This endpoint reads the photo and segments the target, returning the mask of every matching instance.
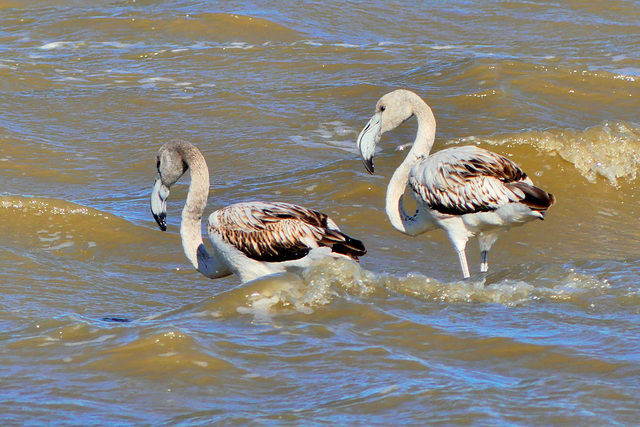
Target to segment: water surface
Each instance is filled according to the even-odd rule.
[[[636,424],[640,414],[640,321],[638,205],[640,60],[640,9],[634,1],[544,2],[460,1],[414,5],[403,2],[269,2],[0,0],[0,284],[0,379],[2,424],[145,424],[162,425],[259,424],[464,424],[583,425]],[[394,231],[384,215],[385,186],[417,130],[413,121],[384,137],[373,177],[365,173],[354,144],[380,96],[398,87],[416,91],[432,106],[439,125],[435,149],[472,143],[510,157],[559,200],[544,220],[509,231],[492,248],[489,274],[461,282],[457,256],[443,232],[437,231],[412,239]],[[298,203],[330,214],[345,232],[366,242],[369,254],[358,264],[328,260],[297,276],[286,275],[241,285],[235,276],[213,281],[194,271],[182,253],[178,229],[189,178],[177,183],[168,205],[169,231],[159,231],[147,208],[158,147],[175,137],[196,143],[209,163],[212,181],[208,212],[237,201],[260,200]],[[467,250],[471,269],[478,272],[478,247],[473,240]]]

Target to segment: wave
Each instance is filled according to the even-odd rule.
[[[618,186],[620,178],[629,181],[636,180],[640,170],[640,124],[628,122],[612,122],[606,121],[581,131],[570,129],[556,129],[541,131],[529,131],[505,136],[485,138],[474,137],[464,138],[458,141],[466,143],[484,143],[492,145],[530,145],[550,155],[557,155],[571,164],[590,182],[596,182],[599,177],[606,179],[612,186]]]
[[[149,214],[149,225],[138,225],[116,215],[89,207],[59,199],[39,197],[9,196],[0,196],[0,208],[3,218],[0,228],[0,249],[7,251],[12,262],[7,266],[5,278],[15,274],[18,283],[30,276],[42,287],[57,295],[66,287],[89,280],[97,281],[115,286],[122,281],[145,280],[139,276],[140,270],[157,269],[158,273],[168,270],[179,270],[186,266],[178,236],[161,232],[154,227]],[[39,273],[34,275],[20,270],[35,263]],[[89,300],[95,288],[84,295]]]
[[[470,280],[446,282],[421,274],[415,273],[399,276],[383,272],[377,273],[365,269],[352,261],[337,259],[327,259],[297,273],[283,273],[257,279],[219,293],[201,302],[185,306],[175,310],[141,319],[143,321],[170,320],[189,315],[205,318],[227,319],[239,316],[249,316],[257,323],[273,324],[278,316],[299,315],[322,316],[322,312],[338,301],[349,301],[359,307],[374,302],[378,308],[383,308],[389,300],[399,296],[406,302],[441,302],[454,304],[483,303],[517,306],[538,302],[565,302],[581,306],[590,304],[593,299],[609,292],[612,286],[608,280],[602,279],[586,270],[567,265],[543,264],[526,264]],[[628,293],[620,292],[619,298],[629,299]]]
[[[617,266],[602,262],[579,266],[544,264],[527,264],[469,281],[444,282],[418,273],[402,276],[368,271],[352,261],[328,259],[296,274],[288,273],[258,279],[219,293],[202,301],[173,310],[123,322],[115,322],[74,314],[33,320],[31,324],[0,334],[12,352],[22,354],[46,354],[50,364],[137,376],[158,381],[168,376],[176,381],[215,384],[233,379],[239,381],[254,381],[256,376],[247,365],[235,362],[240,354],[259,354],[263,349],[256,339],[264,330],[271,344],[279,339],[279,323],[290,317],[304,325],[324,325],[316,333],[332,335],[331,322],[341,317],[345,323],[355,322],[369,329],[374,326],[394,335],[397,324],[409,329],[418,322],[423,322],[421,308],[428,304],[432,307],[442,304],[499,304],[505,307],[519,307],[532,304],[571,304],[581,311],[608,313],[625,309],[636,310],[639,295],[634,285],[621,287],[597,276],[599,271]],[[264,325],[265,329],[246,331],[246,324]],[[238,324],[248,336],[238,336]],[[478,342],[471,337],[473,346]]]
[[[172,326],[148,327],[142,329],[96,322],[77,315],[67,315],[52,319],[43,319],[18,331],[13,331],[8,346],[15,352],[25,351],[55,354],[56,358],[49,361],[54,364],[62,363],[71,366],[82,366],[86,369],[94,369],[140,375],[150,378],[165,378],[168,372],[178,374],[187,369],[199,370],[208,372],[221,370],[229,371],[232,365],[220,357],[214,355],[201,343],[188,333]]]
[[[138,14],[134,11],[125,18],[118,16],[91,17],[90,21],[73,13],[65,17],[60,17],[54,22],[40,22],[39,32],[51,35],[61,34],[70,37],[69,28],[73,28],[77,36],[76,40],[46,40],[38,48],[42,50],[76,49],[88,46],[120,49],[138,45],[141,40],[176,40],[225,43],[242,42],[253,44],[260,44],[270,42],[292,42],[301,39],[301,33],[264,18],[238,14],[220,13],[192,13],[181,15],[154,15],[145,10]],[[80,37],[85,38],[87,33],[94,33],[94,40],[102,38],[101,42],[82,41]],[[132,39],[131,34],[137,35]]]
[[[14,196],[5,195],[0,197],[0,208],[4,211],[2,224],[0,231],[4,241],[19,240],[21,246],[31,246],[46,251],[74,251],[86,249],[91,250],[100,244],[110,242],[114,244],[118,241],[113,239],[125,226],[133,226],[126,221],[113,215],[89,207],[58,199],[38,197]]]

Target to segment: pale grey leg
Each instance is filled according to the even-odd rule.
[[[478,237],[481,254],[480,260],[481,264],[480,267],[480,271],[484,273],[488,271],[488,254],[492,246],[498,238],[498,232],[489,233],[483,232]]]
[[[457,250],[458,255],[463,276],[466,279],[470,277],[468,265],[465,252],[463,248],[462,250]]]
[[[487,272],[488,270],[488,250],[485,250],[481,251],[481,258],[480,271],[483,272]]]

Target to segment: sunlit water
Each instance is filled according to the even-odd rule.
[[[407,424],[628,425],[640,420],[640,239],[637,192],[640,157],[640,46],[640,7],[634,1],[544,2],[457,1],[416,6],[405,2],[261,2],[0,0],[0,327],[0,419],[3,425],[46,424],[100,425],[113,424],[195,425],[226,424]],[[394,231],[383,214],[386,184],[412,141],[417,126],[412,121],[382,139],[373,177],[365,172],[354,143],[382,94],[399,87],[415,90],[432,106],[439,125],[435,149],[472,143],[510,157],[559,200],[544,219],[501,235],[491,253],[489,275],[479,275],[477,243],[467,245],[472,279],[462,282],[455,252],[441,230],[412,239]],[[147,204],[155,173],[155,154],[162,143],[177,137],[196,143],[208,161],[212,180],[208,211],[236,201],[260,200],[296,202],[329,214],[346,233],[363,240],[369,251],[360,264],[327,260],[298,275],[284,274],[244,284],[234,277],[211,281],[193,270],[183,254],[177,228],[189,180],[178,182],[169,201],[169,232],[158,231]]]

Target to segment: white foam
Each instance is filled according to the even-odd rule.
[[[48,234],[49,237],[38,236],[38,238],[41,242],[48,243],[56,241],[61,239],[60,232],[55,232],[57,233]]]
[[[251,379],[260,378],[262,377],[258,374],[254,373],[249,373],[241,376],[244,378]]]
[[[48,346],[56,343],[57,342],[61,341],[61,339],[48,336],[46,336],[44,337],[45,341],[37,345],[40,347]],[[40,328],[39,324],[35,327]]]
[[[60,76],[55,80],[60,81],[85,81],[87,80],[79,78],[68,76]]]
[[[96,46],[110,47],[122,49],[124,48],[128,48],[134,46],[134,45],[130,43],[114,42],[109,41],[105,42],[101,42],[91,43]]]
[[[320,129],[313,132],[318,133],[320,137],[323,138],[327,139],[332,137],[333,134],[326,129]]]
[[[67,346],[71,347],[94,343],[101,343],[108,340],[116,337],[116,335],[104,335],[100,337],[93,340],[80,341],[68,343],[64,343],[65,346]]]
[[[301,43],[311,46],[318,47],[323,46],[323,44],[319,42],[315,42],[310,40],[305,40]]]
[[[178,355],[179,353],[175,351],[172,351],[164,353],[158,355],[158,357],[172,357]]]
[[[495,145],[516,144],[525,144],[533,146],[552,154],[557,154],[565,160],[573,164],[584,177],[591,182],[595,182],[598,176],[604,177],[616,187],[620,178],[631,180],[636,178],[640,172],[640,155],[638,149],[640,145],[640,126],[634,123],[614,122],[604,122],[581,131],[577,131],[570,129],[525,132],[509,138],[495,140],[493,139],[465,138],[459,141],[467,143],[484,142]]]
[[[47,249],[52,251],[57,250],[58,250],[74,246],[74,242],[66,242],[55,246],[47,248]]]
[[[430,49],[435,50],[450,50],[458,48],[456,46],[448,45],[432,45],[434,46],[429,46]]]
[[[254,47],[255,46],[244,42],[233,42],[225,46],[225,48],[236,49],[250,49]]]
[[[249,307],[242,306],[236,308],[237,312],[243,314],[252,314],[256,321],[270,323],[271,319],[271,308],[281,301],[277,294],[269,297],[259,297],[252,295],[254,299]]]
[[[60,41],[56,42],[51,42],[46,44],[42,46],[40,46],[40,49],[45,50],[49,50],[65,48],[69,47],[73,48],[77,47],[82,44],[84,43],[82,42],[75,42]]]
[[[171,78],[161,77],[151,77],[149,78],[144,78],[139,80],[138,83],[146,84],[147,83],[151,83],[164,82],[171,83],[175,81],[175,80]]]
[[[627,67],[615,70],[616,75],[615,78],[620,80],[635,81],[640,77],[640,68]]]
[[[357,148],[353,142],[351,135],[358,133],[340,121],[332,121],[321,125],[318,129],[312,131],[315,139],[301,135],[295,135],[289,137],[291,141],[299,145],[307,147],[320,148],[324,145],[341,149],[348,152],[357,154]],[[348,138],[342,140],[335,137]],[[316,140],[321,138],[321,141]]]

